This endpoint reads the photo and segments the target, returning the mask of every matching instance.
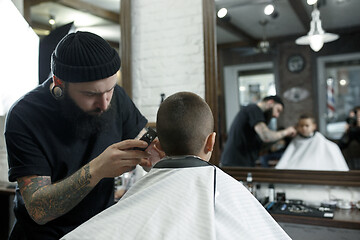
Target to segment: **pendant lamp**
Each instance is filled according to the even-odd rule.
[[[316,52],[318,52],[323,46],[323,44],[329,42],[337,40],[340,37],[336,34],[331,33],[327,33],[323,30],[320,18],[320,12],[314,4],[314,8],[311,15],[312,15],[312,19],[310,25],[310,30],[306,36],[303,36],[297,39],[296,39],[295,43],[299,45],[310,45],[311,49]]]

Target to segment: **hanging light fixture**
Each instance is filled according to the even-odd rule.
[[[337,40],[340,37],[336,34],[331,33],[327,33],[323,30],[320,18],[320,12],[317,8],[316,4],[315,3],[311,16],[312,14],[312,19],[310,25],[310,30],[306,36],[303,36],[297,39],[296,39],[295,43],[299,45],[310,45],[313,51],[318,52],[323,46],[323,44],[329,42]]]
[[[224,18],[227,14],[228,10],[226,8],[222,8],[218,11],[217,16],[220,18]]]
[[[55,19],[51,14],[48,21],[50,25],[54,25],[56,23]]]
[[[307,4],[310,5],[316,4],[317,2],[317,0],[307,0]]]
[[[261,20],[263,21],[259,21],[259,23],[263,28],[263,36],[262,40],[258,43],[258,48],[261,53],[268,53],[270,47],[270,43],[269,42],[266,38],[266,25],[268,24],[268,20]]]
[[[275,11],[274,5],[273,4],[269,4],[265,6],[264,10],[264,14],[269,16],[270,15]]]
[[[279,14],[277,10],[275,9],[275,5],[272,3],[270,3],[266,5],[264,9],[264,14],[271,17],[275,19],[276,18],[277,18]]]

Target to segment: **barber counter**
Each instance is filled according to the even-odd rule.
[[[346,240],[359,239],[360,233],[360,210],[356,208],[348,209],[341,209],[337,208],[332,210],[333,216],[328,217],[314,216],[303,216],[283,213],[279,212],[284,207],[280,205],[279,211],[269,211],[273,218],[277,221],[293,240],[300,239],[314,240],[323,239],[344,239]],[[12,203],[15,192],[14,185],[6,182],[0,182],[0,216],[2,225],[0,229],[0,240],[8,239],[8,235],[14,220],[12,207],[13,207]]]
[[[357,209],[346,210],[340,209],[334,211],[334,219],[329,219],[319,218],[300,216],[293,216],[278,214],[272,214],[273,217],[279,224],[287,233],[293,240],[320,240],[318,239],[337,240],[339,239],[344,240],[356,240],[360,239],[360,211]]]
[[[13,207],[12,203],[15,193],[15,187],[14,185],[7,182],[0,182],[0,215],[1,221],[0,219],[1,224],[0,231],[0,240],[3,240],[8,239],[8,236],[13,223],[14,218],[13,213]]]
[[[282,227],[293,240],[300,239],[314,240],[321,239],[341,239],[346,240],[359,239],[360,233],[360,210],[357,208],[344,209],[336,208],[313,207],[300,204],[290,204],[287,202],[276,202],[270,206],[265,206],[273,217]]]

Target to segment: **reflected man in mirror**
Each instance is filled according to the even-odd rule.
[[[255,162],[259,157],[259,153],[263,142],[264,143],[274,142],[288,136],[295,136],[296,132],[295,128],[291,126],[279,131],[273,131],[267,126],[271,119],[272,118],[278,118],[285,107],[282,100],[279,96],[267,96],[256,104],[250,104],[241,108],[241,109],[235,118],[229,131],[227,140],[221,158],[220,166],[242,166],[251,167],[255,166]]]

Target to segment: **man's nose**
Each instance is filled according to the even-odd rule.
[[[110,102],[109,99],[109,98],[108,94],[104,93],[104,94],[99,95],[97,101],[97,107],[103,111],[107,110],[108,107]]]

